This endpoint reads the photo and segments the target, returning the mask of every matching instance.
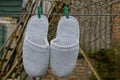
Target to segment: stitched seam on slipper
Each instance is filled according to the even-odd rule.
[[[74,48],[79,46],[79,41],[77,40],[75,44],[70,45],[66,45],[62,46],[64,45],[55,44],[54,41],[55,40],[51,41],[51,46],[52,46],[56,48],[57,47],[61,49],[69,49]]]
[[[72,50],[77,49],[79,50],[79,46],[77,45],[73,47],[63,48],[65,47],[60,47],[52,45],[51,44],[51,48],[53,48],[57,50],[59,50],[57,49],[64,51],[62,52],[66,51],[64,52]]]
[[[25,40],[29,42],[31,44],[37,47],[45,50],[49,48],[49,43],[45,40],[46,41],[46,45],[44,46],[39,45],[32,41],[27,38],[29,37],[25,38]]]

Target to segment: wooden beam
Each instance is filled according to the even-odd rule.
[[[80,51],[83,56],[91,69],[95,76],[96,76],[97,80],[103,80],[100,76],[100,75],[95,67],[92,63],[90,59],[85,51],[80,44]]]

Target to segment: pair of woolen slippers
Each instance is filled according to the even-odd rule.
[[[37,77],[45,74],[48,68],[49,62],[50,64],[51,70],[54,75],[54,76],[59,77],[65,77],[69,75],[73,70],[75,67],[79,51],[79,24],[76,18],[70,15],[68,20],[64,15],[60,20],[58,24],[57,33],[57,34],[55,39],[51,40],[50,45],[49,44],[48,39],[47,41],[48,27],[49,25],[47,17],[46,18],[43,14],[40,19],[39,19],[37,15],[34,15],[33,18],[32,16],[28,22],[26,31],[24,40],[23,49],[23,62],[24,68],[27,74],[32,77]]]

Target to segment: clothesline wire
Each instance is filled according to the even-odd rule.
[[[120,14],[70,14],[68,15],[75,16],[120,16]],[[5,15],[37,15],[37,13],[24,13],[12,12],[0,11],[0,14]],[[57,16],[62,16],[66,14],[59,14],[55,13],[51,14],[44,13],[43,15]]]
[[[70,14],[68,15],[75,16],[120,16],[120,14]],[[38,15],[35,13],[18,13],[6,12],[0,12],[0,14],[7,15]],[[66,14],[53,14],[55,13],[51,14],[47,14],[43,13],[43,15],[58,16],[64,16]]]

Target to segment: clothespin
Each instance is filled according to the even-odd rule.
[[[69,15],[68,8],[67,6],[64,6],[64,12],[67,19],[69,19]]]
[[[38,18],[41,18],[41,14],[42,14],[41,10],[41,6],[38,6],[37,8],[38,14]]]

